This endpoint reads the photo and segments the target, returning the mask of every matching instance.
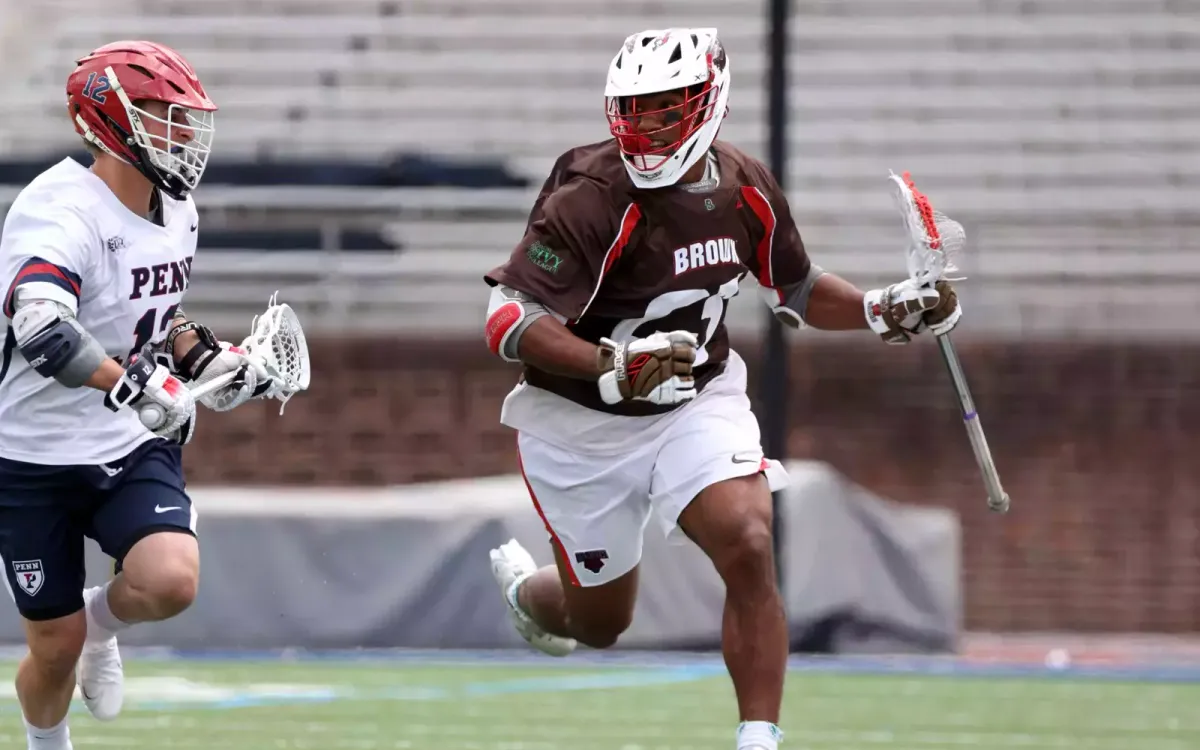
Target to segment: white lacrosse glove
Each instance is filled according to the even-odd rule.
[[[934,308],[925,312],[922,316],[922,324],[928,327],[935,336],[939,336],[949,333],[958,323],[962,316],[962,308],[955,291],[949,280],[937,280],[935,287],[939,294],[939,302]]]
[[[166,351],[173,351],[174,339],[183,332],[194,331],[200,339],[180,361],[178,368],[193,383],[200,385],[231,372],[238,373],[229,384],[201,397],[199,403],[215,411],[228,411],[266,393],[271,388],[271,381],[262,362],[255,358],[247,356],[245,349],[224,341],[218,341],[212,331],[205,326],[189,321],[173,328],[166,341]]]
[[[262,363],[255,358],[247,356],[245,350],[228,342],[221,341],[214,355],[198,363],[192,379],[198,386],[229,372],[237,372],[236,376],[230,384],[200,398],[199,403],[214,411],[228,411],[266,393],[272,384],[266,369]]]
[[[941,308],[942,290],[920,285],[909,279],[884,288],[868,291],[864,296],[864,311],[869,327],[881,336],[884,342],[891,344],[904,344],[927,327],[925,316],[928,312]],[[958,310],[947,328],[945,321],[938,324],[944,333],[957,324]],[[948,289],[948,282],[938,282],[939,287],[944,283]],[[954,300],[952,288],[950,290],[951,301]]]
[[[142,424],[155,434],[183,445],[189,442],[194,431],[196,405],[191,393],[186,386],[165,367],[139,355],[134,355],[126,366],[122,377],[105,397],[104,404],[114,412],[126,406],[137,411]]]
[[[639,400],[661,405],[672,405],[691,400],[696,394],[692,368],[696,355],[697,339],[695,334],[687,331],[674,331],[669,333],[657,332],[647,337],[622,344],[607,338],[601,339],[598,355],[599,369],[603,372],[598,382],[601,397],[607,404],[616,404],[625,400]]]

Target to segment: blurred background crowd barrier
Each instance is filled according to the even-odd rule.
[[[904,278],[900,227],[887,191],[887,170],[909,170],[940,209],[966,226],[970,243],[959,288],[966,315],[955,336],[1013,509],[1005,518],[990,514],[943,365],[932,341],[887,348],[872,335],[790,334],[787,460],[830,480],[808,491],[872,497],[841,510],[863,524],[867,506],[901,520],[925,513],[928,536],[839,536],[854,545],[841,564],[878,572],[903,559],[933,591],[935,647],[950,647],[958,631],[1197,632],[1200,626],[1200,16],[1193,0],[806,0],[793,4],[789,48],[788,195],[812,258],[866,288]],[[623,38],[637,29],[716,25],[730,54],[734,85],[723,139],[766,159],[767,16],[762,0],[53,0],[0,0],[0,40],[6,67],[0,91],[0,214],[27,180],[66,154],[86,159],[65,115],[63,84],[75,57],[115,38],[150,38],[175,47],[193,62],[219,109],[214,157],[196,199],[203,220],[187,311],[228,337],[243,335],[274,290],[296,309],[310,334],[314,385],[279,414],[273,402],[202,417],[186,462],[205,534],[252,500],[308,521],[302,539],[331,537],[381,491],[427,509],[453,479],[462,518],[515,491],[486,484],[515,472],[515,436],[498,422],[500,402],[518,375],[483,346],[484,272],[504,259],[520,236],[533,197],[559,152],[608,137],[602,97],[606,66]],[[729,314],[732,338],[758,378],[766,313],[749,281]],[[485,534],[420,579],[427,586],[454,563],[478,568],[467,594],[488,598],[485,546],[510,528],[485,522]],[[346,556],[344,578],[322,582],[331,595],[373,585],[409,564]],[[823,539],[811,506],[795,500],[796,515],[784,518],[793,558]],[[351,634],[387,645],[420,641],[403,617]],[[221,561],[289,525],[280,520],[259,536],[215,531]],[[540,557],[547,560],[531,509],[513,505]],[[180,628],[233,604],[213,592]],[[208,555],[204,586],[221,592],[236,570],[212,576]],[[801,579],[831,568],[800,559],[792,573]],[[498,598],[486,606],[488,628],[505,626]],[[910,604],[922,597],[893,579],[890,590]],[[257,600],[273,612],[289,608],[281,594]],[[272,591],[287,591],[282,550]],[[303,496],[323,510],[288,511]],[[305,639],[281,625],[275,640]],[[900,538],[898,557],[877,556]],[[412,599],[387,599],[394,613]],[[881,598],[855,594],[863,608]]]

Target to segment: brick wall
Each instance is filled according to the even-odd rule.
[[[1200,625],[1200,347],[1046,344],[959,346],[1003,481],[1015,504],[1008,517],[987,512],[983,491],[940,357],[928,341],[902,350],[865,341],[814,344],[798,339],[792,355],[790,456],[825,460],[864,486],[899,501],[952,507],[963,520],[966,624],[969,629],[1196,632]],[[450,343],[313,341],[314,384],[279,416],[277,401],[224,414],[204,413],[186,461],[191,482],[312,485],[381,484],[512,472],[514,468],[514,435],[497,423],[500,401],[514,382],[515,370],[487,354],[479,341]],[[752,344],[738,347],[751,366],[752,384],[758,355]]]

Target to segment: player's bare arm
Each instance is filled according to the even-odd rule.
[[[780,217],[778,242],[773,244],[770,269],[759,269],[762,296],[779,320],[793,327],[807,326],[821,330],[837,331],[871,329],[888,344],[903,344],[924,330],[930,329],[936,334],[947,332],[956,325],[961,315],[955,291],[948,281],[939,281],[935,286],[922,286],[910,279],[882,288],[864,292],[847,280],[810,262],[786,201],[774,180],[767,178],[769,192],[774,194],[775,213]]]
[[[902,343],[925,327],[936,327],[957,312],[957,299],[953,288],[946,282],[931,290],[921,290],[910,284],[897,284],[882,290],[864,292],[850,282],[832,273],[822,272],[811,282],[804,304],[803,320],[810,327],[821,330],[836,331],[869,329],[876,330],[885,340],[894,339],[896,343]],[[873,312],[875,305],[879,305],[880,313]],[[878,322],[873,325],[871,320],[874,315]]]
[[[821,330],[836,331],[869,329],[879,334],[886,343],[905,344],[915,335],[928,328],[936,333],[953,327],[961,314],[953,287],[947,281],[939,281],[935,287],[921,287],[909,280],[864,293],[848,281],[831,273],[819,272],[818,276],[810,281],[803,292],[784,288],[781,295],[777,290],[767,290],[766,297],[778,319],[794,328],[804,325]],[[779,295],[784,298],[782,302],[775,301]]]
[[[110,358],[101,363],[101,364],[84,385],[102,392],[107,393],[113,389],[124,374],[124,368],[114,360]]]
[[[519,340],[519,348],[516,354],[520,361],[549,373],[596,382],[604,372],[600,347],[578,338],[554,318],[546,317],[534,322]]]
[[[488,316],[487,333],[488,342],[494,353],[509,361],[523,363],[549,373],[596,383],[605,402],[612,404],[631,399],[644,400],[656,403],[676,403],[694,397],[692,370],[697,342],[694,334],[684,331],[657,334],[625,343],[604,339],[597,345],[576,336],[542,303],[528,294],[503,285],[494,288]]]
[[[855,330],[867,328],[868,324],[863,311],[864,292],[848,281],[831,273],[822,273],[812,283],[805,308],[804,319],[809,326],[822,330]]]

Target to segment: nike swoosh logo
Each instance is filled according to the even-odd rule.
[[[180,510],[183,508],[180,506],[176,506],[162,507],[156,504],[155,509],[155,513],[159,514],[174,510]]]
[[[762,458],[761,454],[753,453],[734,453],[731,460],[735,463],[757,463],[761,462]]]

